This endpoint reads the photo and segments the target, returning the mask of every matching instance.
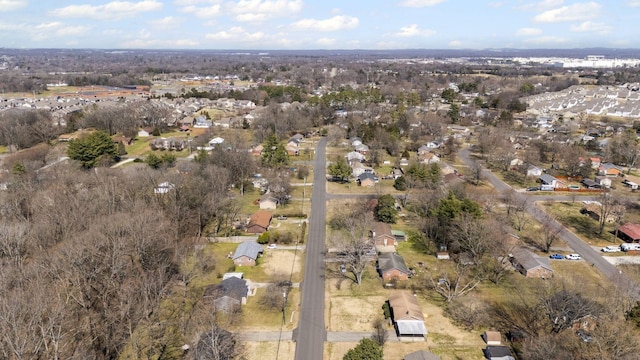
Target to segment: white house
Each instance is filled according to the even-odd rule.
[[[531,176],[538,177],[542,175],[543,171],[542,169],[534,165],[532,165],[527,168],[527,176]]]

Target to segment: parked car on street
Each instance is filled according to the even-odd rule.
[[[610,252],[621,252],[622,250],[620,246],[606,246],[601,249],[602,252],[612,253]]]
[[[549,258],[554,259],[564,259],[564,256],[560,254],[553,254],[549,256],[551,257]]]
[[[277,247],[278,246],[274,243],[270,244],[267,246],[267,249],[276,249]]]
[[[570,255],[566,255],[565,258],[569,260],[581,260],[581,256],[578,254],[568,254]]]
[[[538,187],[530,187],[525,190],[527,191],[538,191],[541,189]]]

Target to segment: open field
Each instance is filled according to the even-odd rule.
[[[241,343],[243,348],[242,355],[244,360],[261,360],[268,359],[289,360],[293,360],[295,357],[296,342],[292,341],[281,341],[278,348],[278,342],[250,342],[244,341]]]
[[[582,202],[576,201],[575,203],[563,202],[549,202],[541,204],[544,210],[565,226],[591,245],[604,246],[611,245],[619,242],[611,232],[615,230],[615,225],[606,223],[602,235],[598,235],[598,222],[587,215],[581,214],[580,210],[583,206]]]

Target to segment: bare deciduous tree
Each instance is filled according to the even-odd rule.
[[[450,302],[472,291],[480,284],[483,279],[483,274],[471,266],[467,266],[460,264],[456,264],[453,270],[441,274],[439,278],[431,277],[426,284],[428,289],[435,291],[439,295],[447,302]]]

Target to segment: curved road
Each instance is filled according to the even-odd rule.
[[[325,294],[324,260],[323,253],[325,246],[326,229],[325,225],[326,215],[326,137],[318,142],[315,154],[313,187],[311,199],[311,215],[309,223],[309,235],[306,247],[306,259],[302,286],[301,307],[298,328],[294,331],[293,336],[297,343],[295,354],[295,360],[322,360],[324,342],[327,336],[324,320]]]
[[[573,251],[581,255],[584,260],[592,264],[613,282],[621,286],[626,287],[634,283],[632,280],[624,275],[613,265],[604,259],[602,255],[565,227],[555,220],[552,219],[555,227],[563,229],[559,235]],[[527,212],[538,221],[542,222],[545,216],[545,212],[537,206],[536,202],[540,201],[559,200],[567,197],[561,196],[545,195],[543,196],[527,195],[523,193],[515,192],[515,196],[521,199],[527,196],[531,200],[527,207]],[[512,190],[511,186],[505,183],[490,171],[483,168],[482,175],[498,192],[503,193]],[[473,166],[475,160],[471,159],[469,149],[462,149],[457,153],[461,160],[468,166]]]

